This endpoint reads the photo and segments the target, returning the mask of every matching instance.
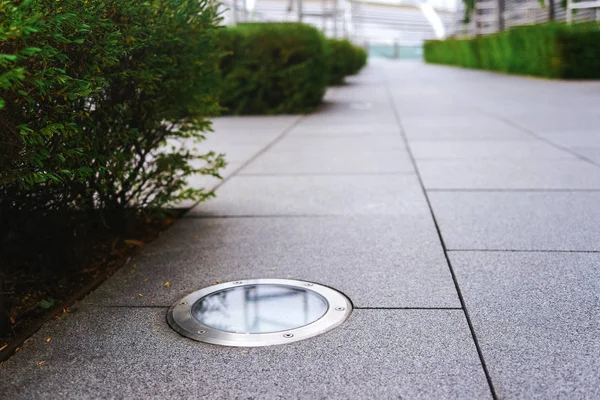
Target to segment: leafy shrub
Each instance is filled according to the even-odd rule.
[[[180,199],[205,197],[203,191],[185,189],[185,178],[193,173],[215,174],[224,161],[212,153],[201,156],[207,161],[204,168],[192,168],[188,162],[194,158],[190,147],[184,146],[166,151],[161,147],[170,139],[203,139],[202,132],[210,128],[204,116],[216,113],[216,88],[218,53],[215,48],[217,10],[208,1],[176,0],[141,2],[133,1],[71,0],[53,1],[26,1],[19,5],[6,1],[0,3],[0,118],[0,144],[5,151],[0,159],[0,217],[6,216],[17,208],[29,212],[35,209],[46,211],[65,208],[82,210],[99,209],[120,213],[127,208],[155,208]]]
[[[354,58],[353,67],[351,73],[351,74],[355,74],[359,72],[360,70],[366,66],[368,57],[368,54],[366,50],[360,47],[356,46],[354,46]]]
[[[226,53],[220,64],[223,85],[220,99],[226,113],[235,114],[266,114],[301,113],[310,111],[321,103],[327,84],[327,57],[324,37],[317,29],[307,25],[296,23],[250,23],[221,29],[218,46]]]
[[[343,39],[327,39],[327,45],[328,49],[330,66],[329,75],[329,85],[340,85],[344,83],[344,77],[358,73],[366,64],[367,58],[367,54],[365,50],[353,45],[349,40]]]
[[[354,47],[350,41],[337,39],[329,39],[327,40],[330,62],[329,85],[340,85],[344,83],[344,78],[349,75],[351,75],[355,67],[355,54]]]
[[[503,72],[554,78],[579,79],[600,79],[600,25],[596,23],[578,24],[571,25],[552,23],[538,25],[517,27],[497,34],[482,36],[471,39],[452,39],[441,41],[429,41],[425,43],[424,50],[425,60],[428,62],[499,71]]]
[[[12,282],[19,281],[17,272],[23,271],[54,281],[63,270],[86,266],[87,262],[108,257],[117,242],[111,243],[117,234],[130,238],[132,222],[139,222],[139,210],[153,210],[182,199],[202,199],[209,195],[202,190],[186,189],[186,179],[193,173],[216,175],[224,162],[221,156],[209,153],[196,158],[192,147],[211,126],[203,117],[218,112],[217,89],[219,53],[215,46],[218,18],[215,4],[207,0],[29,0],[15,2],[0,0],[0,186],[0,336],[8,325],[2,299],[4,272],[11,271]],[[200,168],[193,167],[190,161],[201,158]]]

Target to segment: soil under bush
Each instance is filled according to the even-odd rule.
[[[33,334],[44,321],[63,312],[69,312],[69,306],[90,291],[126,263],[128,259],[146,244],[153,240],[177,218],[181,215],[181,211],[173,210],[160,217],[145,217],[132,213],[126,216],[118,226],[109,224],[99,215],[54,215],[30,218],[26,221],[14,221],[2,231],[0,246],[0,311],[3,315],[0,325],[0,361],[10,356],[25,338]]]

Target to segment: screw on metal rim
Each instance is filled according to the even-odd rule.
[[[200,330],[196,333],[201,334],[203,334],[207,332],[204,330]]]
[[[344,311],[345,309],[345,307],[336,307],[335,310],[338,311]]]
[[[289,333],[288,334],[284,334],[283,337],[287,338],[291,338],[295,335]]]

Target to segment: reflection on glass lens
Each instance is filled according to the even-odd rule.
[[[322,317],[328,309],[327,301],[320,295],[314,291],[280,285],[264,284],[240,286],[223,290],[202,298],[195,303],[191,311],[194,318],[204,325],[223,331],[235,333],[270,333],[294,329],[311,323]]]

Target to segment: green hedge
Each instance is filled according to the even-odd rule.
[[[324,37],[317,29],[304,24],[294,23],[249,23],[221,29],[218,46],[226,53],[220,64],[223,85],[220,100],[226,114],[266,114],[301,113],[310,111],[320,104],[326,90],[328,79],[326,71],[328,62]]]
[[[349,40],[343,39],[327,39],[327,47],[329,58],[329,85],[340,85],[344,83],[344,78],[349,75],[353,75],[357,73],[367,64],[367,55],[366,51],[352,44]]]
[[[118,219],[125,208],[156,208],[180,199],[203,199],[205,192],[186,189],[186,178],[193,173],[215,174],[224,161],[211,153],[202,156],[206,161],[205,168],[194,168],[188,163],[195,157],[189,148],[162,149],[167,140],[186,138],[200,139],[210,124],[203,118],[218,111],[215,81],[219,78],[217,66],[220,55],[215,46],[218,18],[216,7],[207,0],[151,0],[147,2],[132,0],[43,0],[20,2],[0,2],[0,143],[4,155],[0,159],[0,220],[36,210],[43,212],[66,209],[87,210],[107,210]]]
[[[117,250],[124,239],[145,238],[143,211],[156,210],[182,199],[201,200],[210,194],[200,190],[188,190],[186,180],[192,173],[216,174],[224,162],[221,156],[210,153],[202,155],[198,169],[190,163],[196,158],[191,142],[200,141],[210,125],[204,117],[218,112],[217,91],[219,53],[215,44],[219,19],[215,2],[203,0],[25,0],[21,1],[0,1],[0,257],[0,337],[12,330],[6,307],[26,309],[24,320],[28,319],[40,297],[59,289],[62,296],[74,291],[70,284],[84,284],[99,264],[113,263],[122,249]],[[1,301],[6,291],[29,294],[10,304]],[[38,291],[43,281],[53,281],[41,295]],[[12,286],[9,291],[4,285],[8,280]]]
[[[0,2],[0,146],[5,154],[0,159],[0,218],[2,222],[38,211],[42,213],[68,209],[78,211],[105,210],[109,222],[119,223],[126,208],[155,209],[182,199],[203,199],[207,193],[186,188],[186,179],[193,173],[215,174],[224,161],[211,153],[201,156],[206,162],[202,168],[193,168],[189,161],[198,158],[190,147],[165,148],[166,141],[173,139],[201,140],[210,125],[204,117],[218,111],[217,98],[218,62],[220,55],[215,46],[218,18],[217,8],[207,1],[187,0],[160,0],[145,2],[133,0],[50,0],[44,1],[26,1],[16,6],[9,2]]]
[[[365,67],[367,63],[368,55],[367,51],[363,48],[355,46],[354,51],[354,58],[352,74],[354,74],[358,73],[361,69]]]
[[[305,24],[295,23],[247,23],[221,29],[217,46],[225,53],[220,64],[222,83],[220,102],[224,109],[224,114],[273,114],[309,112],[321,103],[327,85],[338,85],[343,83],[345,76],[356,74],[367,64],[367,54],[365,50],[353,45],[347,40],[327,39],[315,28]]]
[[[330,61],[329,80],[329,85],[340,85],[344,83],[344,77],[356,74],[366,65],[367,59],[367,54],[365,50],[353,45],[349,40],[343,39],[327,39],[328,56]]]
[[[452,39],[441,41],[427,41],[424,46],[424,57],[427,62],[454,65],[470,68],[484,69],[519,74],[553,78],[578,79],[600,79],[600,25],[595,23],[569,25],[557,23],[518,27],[496,34],[467,39]]]

